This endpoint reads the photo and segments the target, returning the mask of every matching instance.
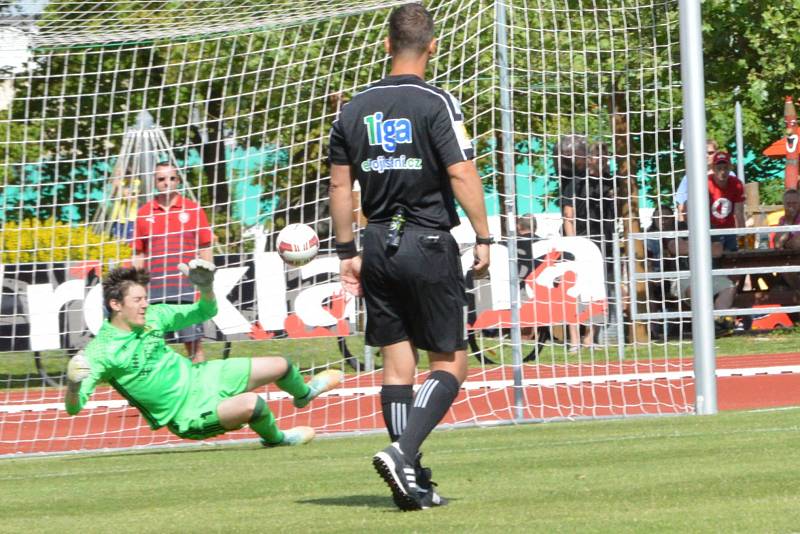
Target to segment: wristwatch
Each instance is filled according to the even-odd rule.
[[[481,237],[476,235],[475,240],[476,244],[485,245],[491,245],[495,243],[494,237],[490,234],[489,236],[485,237]]]

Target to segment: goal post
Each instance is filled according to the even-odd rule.
[[[281,425],[312,424],[321,433],[372,431],[383,427],[378,396],[380,373],[352,363],[363,356],[363,304],[341,293],[328,206],[327,134],[338,112],[352,96],[388,74],[390,64],[383,47],[390,10],[406,1],[242,1],[232,2],[93,2],[49,3],[43,11],[14,16],[14,32],[25,35],[26,51],[0,55],[17,64],[3,71],[0,105],[0,273],[3,289],[0,336],[0,455],[175,444],[181,441],[163,431],[152,433],[125,400],[102,387],[79,417],[68,417],[62,406],[63,389],[43,381],[42,373],[58,385],[70,352],[88,342],[104,320],[99,282],[110,268],[131,261],[136,211],[154,197],[153,170],[158,162],[170,162],[181,176],[181,192],[201,204],[213,232],[220,314],[206,325],[207,345],[231,343],[231,357],[288,354],[306,370],[334,367],[349,372],[343,388],[298,413],[278,390],[264,389]],[[648,229],[658,206],[670,206],[684,170],[681,142],[681,100],[678,0],[593,1],[445,0],[425,3],[434,15],[439,44],[428,70],[428,81],[459,99],[483,184],[492,232],[505,239],[492,247],[491,280],[470,282],[470,372],[446,424],[477,425],[519,421],[693,413],[693,371],[681,323],[654,320],[632,322],[631,306],[654,311],[685,307],[666,268],[659,237],[631,242],[626,235]],[[573,186],[573,201],[600,207],[580,211],[575,235],[565,234],[563,212],[567,187],[562,146],[566,139],[583,144],[599,170],[599,191]],[[322,253],[311,264],[295,269],[282,264],[274,248],[277,233],[288,223],[309,223],[319,234]],[[468,271],[473,237],[468,222],[454,229]],[[659,283],[630,283],[631,270],[664,270]],[[245,439],[250,435],[239,431],[223,439]]]

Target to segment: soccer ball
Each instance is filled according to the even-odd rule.
[[[279,232],[277,240],[277,250],[284,262],[292,266],[300,266],[305,264],[312,260],[317,254],[319,249],[319,239],[314,229],[305,224],[290,224]]]

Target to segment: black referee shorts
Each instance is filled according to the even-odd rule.
[[[448,231],[406,226],[399,249],[389,252],[385,244],[388,225],[370,223],[364,231],[361,281],[364,292],[367,312],[366,341],[368,345],[381,347],[409,339],[419,349],[438,352],[451,352],[466,349],[466,324],[467,302],[458,246],[454,238]]]

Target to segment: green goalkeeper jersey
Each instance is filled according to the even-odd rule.
[[[77,404],[66,403],[67,412],[73,416],[80,411],[100,381],[107,382],[139,410],[152,428],[157,429],[169,423],[181,407],[189,391],[191,362],[170,348],[165,341],[165,333],[178,330],[208,320],[217,313],[216,300],[201,299],[194,304],[180,305],[157,304],[149,306],[146,311],[144,328],[128,331],[124,331],[110,324],[108,320],[104,322],[96,338],[86,346],[85,356],[91,367],[90,375],[81,383]]]

